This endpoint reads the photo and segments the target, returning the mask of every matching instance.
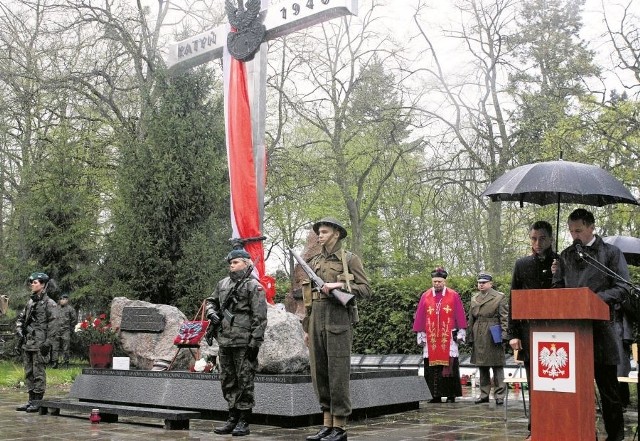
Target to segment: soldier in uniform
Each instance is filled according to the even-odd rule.
[[[224,425],[213,429],[216,434],[231,434],[236,437],[250,434],[249,421],[254,403],[254,379],[258,363],[257,359],[259,350],[262,343],[267,323],[267,306],[263,287],[252,275],[253,263],[249,254],[243,249],[234,249],[226,256],[230,267],[229,275],[218,283],[212,295],[206,299],[206,316],[215,330],[213,334],[219,345],[220,378],[222,391],[229,408],[229,417]]]
[[[349,392],[350,368],[350,361],[352,342],[352,327],[357,321],[357,306],[346,307],[329,294],[332,289],[340,289],[361,298],[370,297],[370,286],[360,258],[342,247],[342,240],[348,235],[346,230],[335,218],[327,217],[315,223],[313,227],[323,251],[309,259],[308,264],[325,283],[320,292],[311,292],[310,285],[303,286],[303,292],[307,314],[303,322],[305,341],[309,347],[311,374],[314,386],[323,414],[323,425],[317,433],[305,438],[309,441],[340,441],[347,440],[346,421],[352,410]]]
[[[502,343],[507,337],[508,311],[508,303],[504,294],[494,289],[491,275],[486,273],[480,273],[477,279],[478,292],[472,296],[469,312],[467,341],[473,346],[470,362],[479,368],[480,376],[480,388],[481,394],[479,398],[475,400],[475,404],[488,403],[491,389],[491,379],[490,370],[493,371],[493,377],[495,386],[494,390],[496,405],[503,405],[505,395],[507,391],[504,381],[505,352]],[[500,342],[496,343],[492,336],[490,328],[496,325],[500,326]]]
[[[70,355],[70,347],[71,333],[77,323],[77,314],[74,308],[69,303],[69,297],[66,293],[61,295],[58,305],[59,332],[59,336],[53,343],[51,359],[51,364],[53,368],[57,368],[59,364],[60,351],[62,352],[63,366],[68,367]]]
[[[32,294],[23,311],[19,314],[16,324],[16,334],[21,339],[26,383],[29,395],[29,399],[27,403],[15,409],[19,411],[37,412],[40,406],[35,401],[43,398],[46,386],[46,374],[45,367],[53,342],[58,337],[57,322],[57,303],[47,295],[47,289],[52,282],[47,274],[41,272],[31,273],[28,280]]]

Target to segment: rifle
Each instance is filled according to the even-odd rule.
[[[319,291],[326,284],[297,253],[291,249],[289,251]],[[330,294],[340,302],[343,306],[348,307],[353,301],[356,296],[339,289],[335,288],[330,290]]]
[[[22,332],[17,344],[14,349],[15,355],[20,355],[22,351],[22,347],[26,340],[26,336],[34,330],[31,325],[33,309],[36,306],[33,304],[29,305],[29,300],[24,311],[24,319],[20,328]],[[23,317],[23,313],[21,313],[18,319],[19,321],[22,315]]]
[[[218,332],[222,324],[222,320],[227,320],[230,326],[232,327],[235,316],[230,309],[232,303],[234,305],[238,303],[237,292],[242,282],[246,279],[253,269],[253,266],[248,266],[240,279],[236,282],[226,298],[224,303],[221,306],[222,317],[219,326],[209,326],[205,334],[205,338],[210,347],[213,343],[213,339]]]

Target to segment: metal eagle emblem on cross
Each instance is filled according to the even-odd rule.
[[[253,58],[264,38],[266,33],[266,29],[260,16],[261,0],[249,0],[246,4],[246,9],[242,4],[242,0],[237,0],[237,7],[232,0],[226,0],[225,7],[228,19],[232,29],[227,36],[227,47],[231,56],[241,61],[249,61]]]

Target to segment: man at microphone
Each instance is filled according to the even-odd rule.
[[[553,288],[561,288],[588,287],[608,305],[611,311],[627,297],[626,286],[606,269],[629,281],[628,267],[620,249],[603,241],[601,237],[594,234],[595,220],[592,213],[582,208],[573,211],[568,217],[568,228],[574,243],[562,251],[558,265],[554,267]],[[594,373],[601,399],[603,420],[609,441],[624,440],[624,429],[623,410],[620,398],[616,371],[619,360],[618,344],[612,321],[593,321],[594,356]]]

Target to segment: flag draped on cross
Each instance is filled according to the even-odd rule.
[[[266,181],[266,162],[264,146],[254,146],[252,126],[251,92],[248,86],[246,64],[230,56],[225,46],[223,61],[224,70],[226,143],[230,183],[230,203],[232,231],[232,239],[241,239],[244,243],[244,248],[251,256],[255,264],[256,276],[264,287],[268,303],[272,303],[275,296],[275,279],[265,274],[264,250],[262,240],[258,239],[262,236],[262,212],[264,189]]]

